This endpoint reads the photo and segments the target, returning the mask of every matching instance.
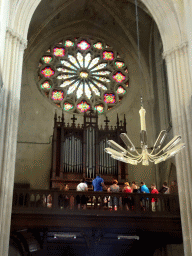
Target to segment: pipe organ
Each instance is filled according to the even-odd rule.
[[[77,183],[82,178],[91,179],[95,178],[97,174],[101,174],[106,180],[110,180],[113,178],[120,180],[126,179],[128,174],[127,167],[124,163],[116,161],[110,157],[110,155],[105,153],[103,149],[107,147],[107,140],[112,139],[118,143],[121,143],[119,134],[126,131],[126,121],[125,116],[123,121],[119,121],[118,114],[117,116],[116,127],[109,126],[109,122],[108,118],[104,119],[105,124],[100,127],[98,125],[98,114],[91,111],[84,113],[84,121],[82,125],[76,124],[76,118],[74,114],[73,116],[71,124],[66,124],[64,118],[64,113],[62,113],[62,117],[57,117],[57,113],[55,113],[54,122],[54,127],[52,147],[52,158],[51,181],[51,188],[57,188],[60,182]]]

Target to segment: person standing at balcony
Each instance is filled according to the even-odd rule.
[[[170,209],[170,205],[169,198],[165,197],[166,198],[163,198],[162,202],[162,206],[163,210],[169,211]],[[160,190],[159,189],[159,193],[164,194],[169,194],[170,192],[170,190],[168,186],[167,187],[167,182],[164,182]]]
[[[103,191],[104,184],[104,180],[99,176],[101,175],[97,175],[97,176],[92,182],[92,186],[93,184],[94,191]]]
[[[141,184],[140,189],[141,194],[142,193],[150,193],[149,189],[142,180]]]
[[[108,188],[108,192],[112,192],[117,193],[120,191],[120,188],[118,184],[117,186],[118,182],[117,180],[113,180],[113,185],[112,185]],[[113,207],[114,205],[114,210],[117,210],[118,205],[119,205],[118,201],[119,201],[117,197],[116,196],[112,197],[111,195],[110,200],[110,206],[111,206]]]
[[[132,193],[136,194],[134,193],[140,193],[140,189],[138,185],[137,185],[135,181],[132,181],[131,190],[132,188]],[[133,210],[135,206],[135,201],[133,196],[131,204],[133,205],[131,205],[132,209]]]
[[[123,205],[125,205],[127,211],[129,210],[132,204],[132,198],[129,196],[127,196],[123,198]],[[122,190],[123,193],[132,193],[132,189],[129,184],[130,183],[126,182],[124,184],[124,188]]]
[[[65,195],[61,194],[59,196],[59,205],[61,209],[66,208],[69,206],[69,197]],[[60,191],[68,191],[69,189],[69,188],[68,184],[62,183],[60,185]]]
[[[148,188],[142,180],[140,188],[140,193],[150,193],[150,192]],[[143,198],[142,196],[141,201],[141,206],[145,212],[146,208],[148,208],[148,198]]]
[[[102,192],[103,190],[104,184],[104,180],[99,176],[101,175],[97,175],[97,176],[92,182],[92,186],[93,184],[94,191],[98,192]],[[100,200],[102,199],[98,197],[94,197],[94,206],[96,209],[99,204],[99,200]]]
[[[156,208],[158,200],[157,198],[152,198],[151,203],[152,207],[152,211],[155,212],[156,210]],[[156,188],[155,184],[152,184],[151,187],[151,194],[159,194],[158,190]]]
[[[138,184],[137,186],[135,181],[132,181],[132,183],[131,188],[133,193],[138,193],[139,191],[139,189]]]
[[[85,208],[86,210],[87,197],[84,195],[81,196],[77,195],[76,198],[77,206],[78,204],[78,206],[79,211],[82,204],[84,210]],[[88,191],[88,187],[86,183],[84,177],[77,186],[76,190],[79,191]]]

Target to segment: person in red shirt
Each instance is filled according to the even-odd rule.
[[[152,198],[151,203],[152,207],[152,211],[155,212],[156,210],[156,208],[158,200],[157,198]],[[158,189],[157,191],[156,186],[157,185],[153,184],[151,186],[151,194],[159,194]]]
[[[123,197],[123,205],[125,205],[126,209],[126,210],[130,210],[129,209],[131,206],[131,197],[129,196],[125,196],[127,197]],[[125,182],[124,184],[124,188],[122,190],[123,193],[132,193],[132,190],[128,182]]]

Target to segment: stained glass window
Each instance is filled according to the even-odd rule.
[[[50,67],[45,67],[41,72],[45,77],[49,77],[53,76],[55,72],[54,73],[54,69],[53,71]]]
[[[52,93],[52,99],[56,101],[60,101],[63,100],[63,92],[62,91],[54,90]]]
[[[116,102],[115,97],[115,95],[111,93],[108,93],[104,95],[104,101],[107,103],[112,104]]]
[[[42,57],[43,62],[47,64],[48,64],[52,61],[52,57],[50,56],[46,56]]]
[[[97,105],[95,106],[95,110],[97,110],[99,114],[102,114],[104,111],[104,105],[102,104]]]
[[[123,63],[125,62],[117,61],[116,60],[115,64],[117,68],[121,68],[124,67],[125,64]]]
[[[74,46],[74,43],[72,41],[68,40],[65,41],[65,45],[66,47],[70,47]]]
[[[103,53],[103,59],[106,60],[113,60],[114,58],[114,53],[113,52],[105,51]]]
[[[51,46],[48,50],[46,49],[40,60],[41,65],[39,65],[38,84],[40,90],[52,103],[66,111],[81,113],[85,112],[91,109],[98,112],[99,114],[103,114],[108,109],[115,107],[115,103],[124,98],[124,95],[128,92],[124,88],[128,87],[128,72],[126,64],[123,59],[119,57],[117,52],[110,46],[106,45],[103,41],[96,39],[92,39],[78,38],[64,38]],[[76,104],[77,101],[81,103]]]
[[[117,90],[117,94],[125,94],[126,92],[126,90],[121,86],[119,86]]]
[[[63,48],[59,48],[57,47],[53,49],[53,52],[55,56],[59,57],[63,57],[65,54],[65,49]]]
[[[81,103],[77,104],[77,108],[82,112],[85,112],[90,109],[90,105],[86,103],[88,102],[85,101],[81,101]]]
[[[74,105],[73,107],[73,104],[67,102],[65,103],[64,104],[64,110],[68,111],[72,109],[73,109]]]
[[[98,42],[92,46],[96,47],[95,48],[99,49],[103,49],[102,43],[100,42]]]
[[[41,83],[41,88],[44,89],[51,89],[51,86],[49,82],[47,81],[45,81],[42,85]]]
[[[78,44],[76,45],[82,50],[87,50],[90,46],[90,44],[86,41],[84,40],[82,41]]]
[[[114,76],[113,74],[113,78],[116,82],[120,83],[124,81],[126,77],[120,72],[117,72]]]

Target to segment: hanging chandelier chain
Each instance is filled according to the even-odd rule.
[[[136,20],[136,24],[137,40],[137,50],[138,60],[139,68],[140,84],[140,88],[141,102],[141,106],[143,106],[143,91],[142,82],[141,61],[140,46],[140,42],[139,27],[139,22],[138,9],[138,5],[137,0],[135,0],[135,4]]]

